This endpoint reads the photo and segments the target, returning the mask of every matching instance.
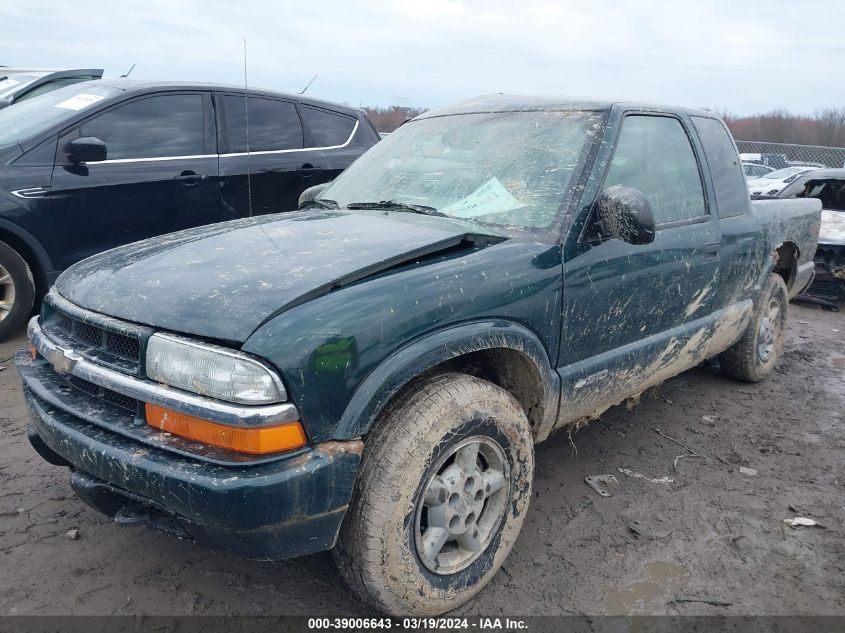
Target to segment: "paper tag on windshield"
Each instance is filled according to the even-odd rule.
[[[81,93],[57,104],[53,107],[77,111],[79,111],[104,99],[104,96],[85,93]]]
[[[527,205],[515,198],[501,183],[497,178],[493,177],[466,198],[439,210],[448,215],[461,218],[468,218],[509,211],[524,207]]]
[[[0,81],[0,91],[2,91],[13,87],[19,84],[20,82],[13,79],[7,78]]]

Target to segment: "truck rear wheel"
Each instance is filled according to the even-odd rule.
[[[761,294],[752,319],[740,340],[720,355],[719,360],[722,373],[730,377],[747,382],[759,382],[766,378],[773,370],[783,350],[788,301],[788,292],[785,284],[780,275],[772,274],[766,287]]]
[[[533,472],[533,441],[526,415],[516,400],[506,391],[486,381],[463,374],[448,373],[426,380],[401,396],[389,406],[367,438],[355,492],[334,553],[342,577],[365,602],[389,614],[437,615],[457,607],[478,593],[490,581],[507,556],[521,528],[530,501]]]
[[[23,326],[31,312],[35,295],[35,287],[33,277],[27,264],[19,254],[4,242],[0,242],[0,341],[4,340],[14,333]]]

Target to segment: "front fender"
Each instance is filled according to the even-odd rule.
[[[365,435],[384,407],[405,385],[424,372],[442,363],[473,352],[491,349],[506,349],[518,352],[530,359],[537,369],[542,384],[543,414],[534,431],[535,439],[539,441],[546,438],[553,427],[557,414],[559,398],[559,376],[552,369],[546,350],[533,332],[520,325],[501,320],[486,320],[462,324],[437,331],[414,341],[389,356],[359,385],[345,409],[333,435],[336,439],[350,439]]]

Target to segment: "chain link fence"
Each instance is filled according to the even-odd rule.
[[[761,164],[775,169],[779,169],[795,165],[808,165],[820,168],[845,168],[845,148],[766,142],[737,140],[736,143],[743,162]]]

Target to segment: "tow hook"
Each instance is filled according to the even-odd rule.
[[[140,526],[149,526],[152,520],[151,513],[151,508],[138,504],[131,504],[120,509],[115,513],[114,518],[115,522],[120,525],[125,527]]]

